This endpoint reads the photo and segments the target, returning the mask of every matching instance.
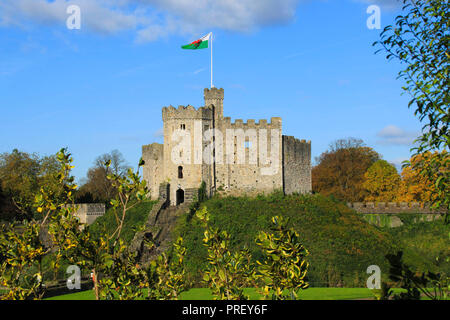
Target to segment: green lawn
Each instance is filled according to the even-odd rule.
[[[309,288],[303,291],[299,294],[299,298],[303,300],[347,300],[358,299],[373,298],[373,295],[369,289],[365,288]],[[194,288],[181,294],[181,300],[211,300],[212,296],[209,289],[201,288]],[[48,298],[48,300],[94,300],[94,294],[92,290],[85,291]],[[249,295],[251,300],[259,300],[260,296],[253,287],[245,290],[245,293]]]

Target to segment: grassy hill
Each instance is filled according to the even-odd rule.
[[[211,223],[220,228],[229,232],[233,236],[232,246],[237,249],[245,246],[249,247],[255,259],[261,259],[261,253],[253,240],[260,230],[269,231],[271,217],[275,215],[281,215],[290,219],[290,225],[300,233],[306,248],[310,251],[309,261],[310,263],[309,280],[312,286],[337,286],[342,285],[348,287],[364,286],[368,276],[366,272],[368,265],[379,265],[382,271],[388,270],[388,265],[385,255],[399,249],[388,232],[368,224],[355,212],[342,203],[320,195],[297,195],[285,196],[279,193],[266,196],[259,196],[255,198],[241,197],[229,197],[225,198],[215,197],[203,203],[208,209],[211,215]],[[200,274],[205,267],[206,255],[206,250],[202,243],[203,231],[197,218],[190,213],[179,218],[176,233],[184,238],[189,251],[187,259],[187,266],[192,280],[198,283]]]
[[[370,289],[364,288],[309,288],[306,290],[299,291],[299,298],[302,300],[343,300],[366,299],[373,299],[374,296]],[[212,300],[213,296],[210,290],[206,288],[193,288],[180,294],[180,300]],[[45,300],[95,300],[95,296],[93,290],[88,290],[48,298]],[[262,296],[255,288],[245,288],[244,293],[249,296],[250,300],[260,300]],[[394,289],[395,292],[399,292],[402,290]]]
[[[124,222],[123,228],[121,233],[121,237],[126,243],[130,243],[133,238],[135,234],[136,229],[143,226],[147,219],[148,215],[156,201],[148,200],[138,204],[127,212]],[[90,231],[96,234],[106,234],[111,235],[115,231],[118,226],[115,216],[113,207],[106,211],[104,215],[98,218],[93,224],[89,226]],[[117,213],[121,215],[121,212]]]
[[[430,222],[423,222],[413,223],[414,216],[409,216],[405,215],[400,217],[404,225],[397,228],[381,228],[387,232],[397,241],[399,246],[404,250],[404,262],[409,265],[414,266],[415,270],[423,272],[428,271],[439,272],[443,271],[450,275],[450,263],[441,260],[438,264],[435,257],[450,257],[450,226],[444,224],[442,220],[438,220]]]
[[[211,215],[211,223],[220,228],[229,232],[232,237],[232,247],[236,249],[248,246],[255,260],[261,258],[261,253],[254,241],[257,233],[261,230],[269,231],[271,216],[280,215],[289,218],[291,226],[299,232],[306,247],[310,252],[309,260],[310,264],[309,279],[312,286],[331,286],[364,287],[368,276],[366,272],[368,265],[377,265],[381,267],[383,279],[387,279],[389,267],[384,255],[400,250],[404,251],[404,261],[419,271],[432,270],[443,270],[450,272],[449,266],[436,266],[434,262],[438,254],[450,256],[449,227],[443,225],[442,221],[412,223],[413,216],[401,217],[404,225],[397,228],[386,228],[370,225],[361,216],[341,202],[319,195],[298,195],[284,196],[278,192],[267,196],[250,197],[230,197],[222,198],[217,196],[204,202]],[[206,249],[202,244],[203,230],[199,221],[190,213],[179,217],[175,231],[175,236],[183,235],[188,251],[186,261],[189,278],[196,285],[201,285],[201,275],[206,266]],[[136,229],[144,224],[155,201],[144,201],[129,211],[125,220],[121,238],[129,243],[133,238]],[[109,208],[104,216],[100,217],[89,228],[96,233],[105,232],[112,235],[117,226],[113,210]]]

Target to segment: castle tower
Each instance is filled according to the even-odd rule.
[[[210,89],[206,88],[204,90],[204,94],[205,106],[207,106],[214,105],[215,111],[215,120],[219,120],[223,119],[223,107],[224,93],[224,89],[222,88],[219,89],[214,87]]]
[[[204,93],[205,106],[196,109],[192,106],[166,107],[162,109],[164,144],[154,144],[143,146],[142,153],[145,162],[143,177],[151,188],[151,197],[155,200],[159,198],[169,199],[172,206],[191,201],[196,197],[198,190],[203,181],[209,195],[219,192],[230,195],[269,193],[275,190],[283,190],[286,194],[311,192],[311,142],[282,135],[282,120],[278,117],[272,117],[269,122],[264,119],[257,121],[249,119],[245,123],[241,118],[233,121],[223,113],[224,88],[205,88]]]
[[[213,110],[212,106],[201,107],[196,109],[192,106],[180,106],[177,108],[171,106],[163,108],[162,112],[164,136],[164,166],[163,181],[169,182],[170,186],[169,198],[172,205],[176,205],[193,200],[203,180],[209,188],[211,184],[211,170],[209,165],[203,163],[202,147],[202,138],[205,131],[213,127]]]

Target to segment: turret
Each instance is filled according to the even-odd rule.
[[[214,105],[215,111],[215,118],[218,119],[223,119],[223,107],[224,93],[224,89],[222,88],[219,89],[214,87],[210,89],[206,88],[204,90],[204,94],[205,106]]]

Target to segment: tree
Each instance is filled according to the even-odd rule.
[[[15,208],[9,198],[3,193],[1,180],[0,181],[0,221],[13,221],[15,217]]]
[[[13,224],[8,226],[0,224],[0,285],[9,289],[4,295],[0,295],[0,300],[24,300],[31,296],[36,299],[40,299],[43,297],[42,284],[42,259],[49,252],[40,239],[40,226],[38,223],[25,221],[21,228],[18,232],[18,226]],[[36,272],[29,272],[33,270]]]
[[[297,291],[309,288],[309,285],[306,281],[306,276],[309,265],[305,258],[309,255],[309,251],[301,243],[299,234],[294,230],[287,227],[288,221],[279,216],[272,217],[272,225],[271,229],[273,233],[260,232],[256,240],[257,245],[261,247],[265,258],[263,262],[257,261],[259,266],[259,271],[265,284],[263,294],[266,298],[270,297],[273,300],[297,300]]]
[[[352,138],[354,137],[348,137],[350,138],[334,140],[336,141],[330,143],[329,147],[331,152],[335,152],[342,149],[358,148],[365,147],[365,145],[362,139]]]
[[[87,199],[92,198],[92,202],[108,202],[108,199],[114,197],[115,193],[114,189],[111,183],[107,178],[108,170],[102,167],[93,167],[88,170],[87,177],[87,182],[78,189],[77,195],[77,199]]]
[[[129,166],[126,161],[121,152],[115,149],[110,152],[111,153],[106,153],[96,158],[95,163],[96,168],[103,168],[109,172],[107,173],[111,173],[117,176],[122,176],[122,177],[126,175],[129,168]],[[108,166],[104,165],[109,161],[110,165]]]
[[[36,193],[33,205],[45,218],[38,220],[32,219],[23,223],[0,224],[0,286],[7,288],[0,293],[0,299],[40,299],[44,296],[43,275],[43,257],[51,254],[51,268],[58,269],[63,261],[86,268],[93,274],[95,298],[118,299],[125,300],[142,298],[145,288],[149,293],[147,298],[176,299],[185,288],[183,260],[187,252],[180,237],[174,245],[173,255],[169,258],[165,253],[147,267],[140,265],[138,255],[130,251],[120,238],[121,229],[128,210],[133,206],[147,197],[148,191],[145,181],[140,178],[139,171],[145,162],[141,159],[135,173],[130,168],[124,176],[112,174],[107,175],[118,192],[116,198],[111,200],[114,209],[121,213],[118,218],[118,229],[111,235],[94,235],[89,228],[82,228],[79,220],[74,214],[76,207],[73,200],[73,193],[77,186],[74,182],[74,177],[70,175],[73,159],[65,148],[55,155],[59,165],[56,176],[62,190],[61,197],[54,198],[52,191],[44,187]],[[44,229],[50,237],[50,243],[45,242],[40,235]],[[107,161],[104,166],[109,167],[111,162]]]
[[[400,287],[404,291],[393,294],[393,300],[420,300],[421,294],[432,300],[448,300],[450,296],[450,276],[444,272],[435,273],[433,272],[418,272],[411,270],[409,266],[403,262],[403,251],[399,251],[395,254],[388,254],[386,257],[390,264],[389,276],[390,280],[395,282],[396,287]],[[446,264],[450,264],[450,258],[447,256],[438,256],[435,262],[437,265]]]
[[[203,243],[207,247],[209,267],[204,273],[203,280],[210,288],[215,299],[224,300],[249,300],[248,296],[244,294],[243,290],[246,285],[254,279],[254,268],[252,263],[250,262],[251,258],[249,250],[245,249],[239,251],[233,252],[229,249],[231,240],[230,236],[226,231],[222,231],[217,228],[211,227],[209,223],[210,216],[205,206],[196,212],[196,216],[202,223],[205,229]]]
[[[409,161],[410,165],[404,166],[401,174],[402,176],[402,184],[398,197],[399,201],[409,202],[432,203],[436,202],[439,195],[437,188],[434,182],[437,178],[436,176],[431,179],[427,176],[420,173],[420,169],[417,167],[422,163],[427,163],[431,162],[433,158],[438,157],[438,153],[431,153],[427,152],[427,153],[415,155]],[[450,169],[450,163],[446,168],[442,167],[438,170],[445,170],[448,172],[443,174],[447,174]],[[440,156],[444,158],[444,155]]]
[[[74,179],[70,174],[73,159],[66,149],[62,149],[57,155],[60,166],[58,182],[63,185],[63,199],[52,199],[45,188],[41,188],[40,192],[36,195],[34,204],[39,212],[43,212],[44,218],[40,225],[43,226],[48,220],[48,228],[52,244],[52,250],[56,255],[54,266],[57,267],[63,258],[69,262],[89,269],[93,273],[95,298],[104,298],[111,299],[117,297],[121,299],[134,299],[142,296],[142,287],[145,281],[145,271],[139,267],[136,255],[131,253],[120,238],[120,234],[127,211],[133,206],[146,198],[148,191],[146,184],[139,175],[139,171],[145,162],[140,160],[136,174],[130,168],[125,176],[116,175],[112,173],[108,175],[108,179],[118,191],[116,199],[112,199],[111,203],[116,211],[121,213],[120,217],[116,215],[118,224],[118,228],[114,234],[97,236],[91,233],[88,227],[81,230],[79,220],[73,214],[76,207],[73,202],[73,191],[78,187],[73,183]],[[107,161],[103,166],[108,167],[112,161]]]
[[[33,206],[35,194],[42,188],[46,188],[53,197],[60,197],[62,191],[55,175],[58,170],[58,163],[55,156],[44,157],[40,158],[37,154],[29,154],[15,149],[10,153],[4,153],[0,155],[0,176],[1,188],[6,198],[6,202],[10,202],[14,206],[9,206],[10,210],[12,209],[15,216],[20,219],[30,219],[35,212]]]
[[[422,134],[416,141],[419,145],[411,150],[416,154],[424,156],[413,165],[413,169],[428,180],[433,182],[436,189],[432,203],[434,208],[442,208],[450,210],[450,173],[448,169],[450,162],[448,152],[450,148],[449,126],[450,120],[449,101],[449,69],[450,55],[448,51],[450,32],[450,4],[448,0],[403,0],[403,13],[396,18],[395,27],[390,25],[383,30],[380,36],[380,40],[373,44],[382,48],[376,52],[384,51],[388,60],[396,59],[407,67],[398,73],[398,78],[404,80],[406,84],[402,89],[412,96],[408,106],[415,106],[414,112],[424,124],[422,128]],[[443,277],[439,279],[435,275],[428,281],[431,273],[423,274],[419,277],[421,282],[415,277],[415,273],[402,263],[396,263],[401,259],[401,255],[395,259],[390,259],[391,267],[391,276],[403,280],[404,286],[409,291],[405,298],[416,297],[419,290],[430,287],[437,288],[442,287],[447,288],[447,292],[441,296],[448,297],[449,277]],[[427,155],[437,151],[436,156],[432,157],[427,162]],[[444,223],[448,224],[450,215],[446,214]]]
[[[314,192],[318,192],[324,195],[332,195],[342,200],[352,202],[359,201],[363,201],[367,192],[364,189],[362,185],[365,179],[364,175],[368,168],[375,162],[382,157],[371,148],[366,146],[361,139],[350,138],[346,139],[340,139],[329,145],[330,150],[323,153],[316,159],[317,165],[312,168],[312,188]]]
[[[38,179],[37,178],[39,174],[39,160],[36,154],[31,155],[14,149],[11,153],[3,153],[0,157],[0,179],[2,183],[2,188],[5,194],[10,197],[12,203],[14,204],[16,213],[21,213],[24,215],[29,215],[32,202],[34,198],[34,192],[39,189]]]
[[[76,196],[77,201],[102,202],[109,204],[109,200],[115,197],[117,193],[117,191],[108,177],[109,174],[113,174],[120,177],[126,176],[129,167],[126,162],[122,154],[118,150],[114,150],[109,153],[106,153],[97,157],[94,163],[94,167],[89,169],[87,175],[87,182],[82,185],[79,189]],[[108,166],[104,165],[110,160],[110,165]]]
[[[377,52],[384,51],[388,60],[396,59],[407,66],[398,73],[398,78],[405,81],[404,91],[410,94],[412,98],[409,103],[409,107],[415,106],[415,114],[424,123],[421,136],[417,139],[418,147],[411,149],[417,154],[442,150],[450,151],[449,125],[450,121],[449,100],[449,69],[450,55],[448,51],[450,32],[450,5],[448,0],[402,0],[404,5],[402,15],[397,16],[395,26],[389,25],[381,32],[380,39],[373,45],[381,47]],[[433,206],[450,209],[450,196],[448,190],[450,186],[450,175],[448,171],[442,172],[441,168],[447,168],[450,162],[448,154],[440,153],[429,162],[416,162],[415,167],[420,173],[435,183],[438,196],[433,200]]]
[[[384,160],[379,160],[371,165],[365,174],[365,180],[362,186],[367,190],[368,194],[365,199],[367,201],[375,201],[390,202],[396,200],[398,193],[399,187],[401,183],[401,178],[397,171],[395,167]]]
[[[52,189],[44,186],[38,191],[33,202],[37,212],[42,213],[45,218],[37,220],[32,217],[22,223],[14,222],[10,224],[0,224],[0,285],[7,288],[6,292],[1,295],[0,299],[27,299],[31,297],[38,299],[43,298],[43,258],[57,247],[48,245],[41,235],[45,228],[52,237],[53,245],[62,244],[66,247],[71,247],[70,234],[66,231],[80,232],[78,219],[73,214],[74,210],[73,206],[68,206],[71,195],[76,186],[73,182],[73,177],[68,175],[71,169],[69,155],[65,155],[64,149],[54,157],[60,163],[54,176],[61,186],[59,197],[55,197]],[[59,230],[60,237],[54,237],[55,230]],[[58,258],[53,262],[53,266],[58,266]],[[15,150],[12,155],[16,156],[20,153]],[[56,226],[64,226],[63,231]],[[54,241],[63,238],[62,242]]]

